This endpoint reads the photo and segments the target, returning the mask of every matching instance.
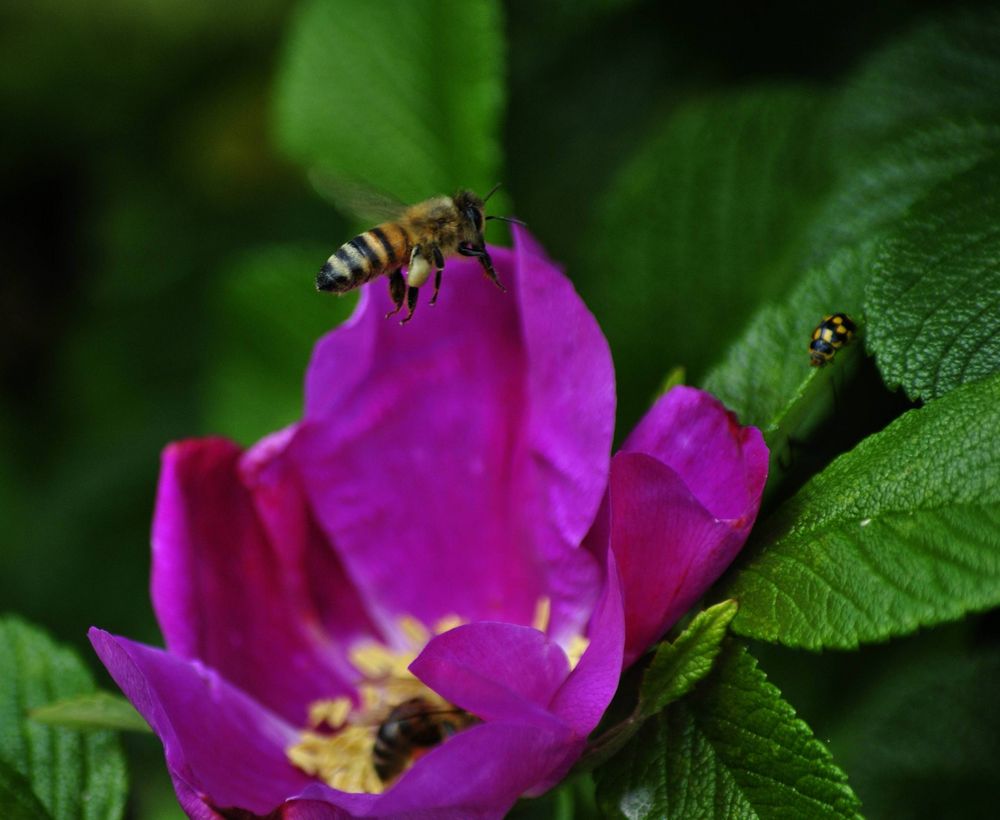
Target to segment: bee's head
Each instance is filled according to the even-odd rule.
[[[478,247],[483,245],[484,207],[484,200],[471,191],[462,189],[454,198],[454,202],[460,217],[463,229],[463,235],[462,240],[470,243]]]

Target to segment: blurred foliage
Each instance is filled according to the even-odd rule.
[[[740,408],[764,424],[799,393],[802,375],[780,370],[822,312],[817,289],[830,286],[850,302],[858,283],[839,278],[849,266],[867,266],[869,241],[941,181],[987,157],[1000,139],[996,15],[957,16],[942,30],[933,21],[946,2],[819,5],[663,4],[648,0],[377,4],[382,25],[359,24],[361,4],[314,0],[249,0],[238,5],[144,0],[42,0],[0,8],[0,167],[12,213],[0,225],[0,513],[0,601],[90,654],[83,634],[92,623],[154,643],[159,640],[148,600],[148,536],[160,448],[171,439],[217,432],[247,443],[297,417],[302,372],[314,337],[346,316],[353,302],[314,293],[312,277],[322,259],[350,234],[346,218],[317,196],[305,176],[313,167],[359,179],[407,200],[463,184],[482,189],[502,178],[516,211],[567,270],[610,338],[619,374],[620,436],[641,414],[671,366],[684,365],[691,383],[708,383],[749,400],[750,367],[769,367],[768,389]],[[865,676],[860,662],[842,662],[839,684],[809,699],[824,658],[787,663],[773,649],[779,687],[835,750],[873,816],[909,816],[939,803],[907,785],[944,760],[933,757],[935,727],[951,719],[981,749],[972,696],[955,694],[953,711],[931,701],[940,686],[978,693],[991,666],[963,653],[963,638],[948,632],[934,658],[957,670],[954,680],[916,674],[912,688],[897,692],[894,683],[919,667],[909,653],[868,649],[862,656],[883,670],[859,714],[884,717],[899,741],[873,740],[848,712],[857,696],[843,675]],[[178,817],[155,740],[130,737],[134,816]],[[885,391],[856,413],[855,440],[903,409]],[[332,81],[362,65],[370,99]],[[906,722],[908,709],[938,708],[938,722]],[[953,770],[955,783],[978,769]]]
[[[127,784],[125,762],[116,733],[109,731],[75,731],[70,728],[43,725],[30,719],[27,712],[55,700],[93,693],[94,685],[90,673],[73,651],[55,644],[44,633],[14,617],[0,617],[0,745],[0,817],[50,817],[54,820],[95,820],[119,816],[125,803]],[[31,813],[32,804],[39,800],[44,807],[44,814]]]
[[[365,183],[406,203],[466,187],[484,193],[495,184],[500,163],[499,126],[505,91],[503,79],[504,49],[499,0],[386,0],[373,4],[332,3],[321,0],[302,2],[290,29],[278,84],[275,125],[281,146],[302,164],[354,182]],[[389,32],[405,32],[411,47],[397,48],[381,40]]]

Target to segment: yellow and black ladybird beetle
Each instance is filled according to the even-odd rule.
[[[856,325],[845,313],[835,313],[830,315],[826,315],[813,332],[809,346],[810,362],[812,366],[821,367],[832,361],[837,350],[850,342],[853,338],[856,331]]]

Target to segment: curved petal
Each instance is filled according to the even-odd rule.
[[[283,587],[287,596],[301,604],[302,626],[326,648],[328,657],[336,663],[343,681],[353,681],[358,673],[349,660],[349,648],[360,640],[382,641],[356,589],[335,552],[320,529],[293,464],[285,452],[298,427],[292,426],[265,438],[243,455],[239,465],[241,479],[251,492],[256,509],[280,564]]]
[[[753,522],[753,515],[733,521],[718,520],[697,500],[677,473],[654,457],[641,453],[619,453],[612,460],[610,490],[611,546],[621,574],[624,602],[626,639],[625,664],[630,664],[698,599],[731,563],[744,543]]]
[[[238,807],[265,815],[291,795],[299,793],[311,780],[288,762],[284,750],[298,739],[294,728],[196,661],[186,661],[171,654],[115,636],[96,628],[88,632],[92,645],[113,678],[163,742],[168,767],[177,787],[178,798],[191,817],[214,817],[213,808]]]
[[[290,449],[325,531],[384,631],[394,630],[399,614],[410,614],[429,624],[454,613],[466,619],[530,623],[538,598],[547,592],[550,567],[562,560],[557,544],[581,540],[603,492],[614,407],[613,378],[606,343],[574,290],[525,235],[518,234],[518,250],[491,249],[496,269],[511,291],[505,295],[485,281],[475,260],[449,260],[440,304],[423,307],[405,328],[383,318],[391,303],[379,283],[368,288],[351,322],[327,335],[316,347],[308,376],[306,417]],[[554,619],[581,620],[580,608],[553,601]]]
[[[735,416],[711,395],[695,388],[676,386],[660,398],[628,437],[620,452],[644,452],[656,458],[674,470],[698,501],[717,518],[734,520],[749,517],[751,523],[757,512],[768,471],[768,451],[758,428],[740,426]]]
[[[482,280],[473,261],[450,261],[441,304],[424,307],[405,328],[384,318],[390,303],[382,287],[371,287],[351,324],[335,330],[318,343],[308,377],[306,418],[290,450],[324,529],[356,581],[382,630],[391,634],[400,615],[413,615],[428,624],[457,613],[466,619],[528,620],[541,590],[541,577],[528,545],[520,536],[510,481],[523,424],[517,409],[522,403],[524,362],[514,301]],[[351,358],[371,363],[364,380],[340,382],[338,368],[356,369]],[[498,254],[494,260],[501,276],[510,276],[510,254]]]
[[[356,816],[321,799],[303,799],[297,798],[283,805],[279,817],[283,820],[350,820],[351,817]]]
[[[502,818],[519,797],[541,780],[547,780],[552,769],[569,755],[579,756],[585,741],[573,737],[570,730],[504,722],[488,722],[464,730],[419,758],[395,785],[380,796],[346,794],[319,784],[312,784],[285,806],[285,817],[326,818],[321,812],[323,803],[343,809],[353,817],[402,818],[406,817],[451,820]],[[317,813],[298,815],[293,808],[301,805]]]
[[[554,722],[548,709],[550,701],[569,673],[568,661],[561,647],[536,629],[512,624],[479,622],[458,627],[432,639],[409,668],[413,674],[447,700],[485,720],[507,720],[538,721],[546,725]]]
[[[551,705],[552,711],[575,730],[580,736],[585,737],[596,727],[616,692],[622,671],[625,636],[625,622],[619,573],[614,552],[608,549],[606,557],[606,578],[605,587],[590,624],[588,633],[589,645],[575,668],[556,694]]]
[[[516,256],[522,331],[530,365],[528,372],[528,470],[519,483],[523,491],[519,507],[536,525],[545,559],[546,593],[552,603],[548,636],[560,641],[585,631],[604,584],[601,563],[587,550],[577,548],[587,535],[606,490],[616,409],[615,377],[610,348],[596,320],[563,272],[524,227],[512,226]]]
[[[461,732],[420,759],[376,805],[379,815],[390,817],[401,815],[408,811],[422,810],[434,817],[440,816],[465,817],[503,817],[520,796],[541,780],[547,779],[552,768],[565,758],[569,750],[582,749],[583,741],[575,739],[569,730],[503,722],[487,722]]]
[[[519,507],[535,524],[547,559],[563,565],[554,568],[549,577],[565,578],[564,548],[579,546],[590,527],[606,489],[615,417],[615,375],[609,346],[596,320],[573,288],[572,284],[524,227],[512,227],[515,243],[517,286],[522,331],[527,361],[527,468],[518,483],[522,491]],[[579,607],[580,593],[563,594],[552,590],[552,632],[559,633],[565,626],[578,631],[584,627],[600,589],[600,566],[589,566],[591,588],[585,610]]]
[[[164,451],[153,529],[152,601],[169,649],[185,658],[197,658],[220,672],[225,678],[292,722],[304,723],[309,701],[354,691],[345,676],[339,650],[319,626],[309,601],[285,584],[291,574],[278,557],[257,514],[251,495],[238,476],[239,447],[220,438],[175,443]],[[351,589],[345,585],[329,589],[330,596]]]

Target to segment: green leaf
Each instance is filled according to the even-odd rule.
[[[31,788],[31,784],[17,771],[0,759],[0,816],[8,820],[48,820],[51,816],[35,795]]]
[[[671,643],[661,643],[643,676],[637,704],[631,714],[623,721],[613,726],[593,742],[579,762],[578,769],[588,770],[612,757],[632,738],[646,720],[693,689],[698,682],[708,674],[719,652],[728,627],[737,610],[736,601],[726,600],[698,613],[684,631]]]
[[[640,691],[639,713],[645,718],[662,710],[666,705],[691,691],[697,682],[708,674],[720,650],[729,625],[737,611],[737,603],[732,600],[726,600],[698,613],[687,628],[672,643],[663,643],[659,646],[651,663],[644,675]]]
[[[361,3],[334,3],[312,0],[301,4],[293,20],[279,74],[276,105],[278,138],[286,153],[307,167],[318,167],[337,176],[369,184],[409,202],[467,187],[483,193],[497,181],[500,162],[499,128],[504,102],[504,55],[500,4],[494,0],[470,3],[459,0],[384,0]]]
[[[781,304],[768,304],[756,313],[747,328],[722,361],[706,377],[703,386],[737,414],[742,423],[757,426],[770,438],[782,427],[792,433],[801,426],[800,422],[793,423],[791,417],[801,410],[806,394],[810,389],[826,395],[828,405],[832,397],[829,380],[843,368],[850,346],[838,352],[832,364],[819,369],[810,366],[808,347],[812,331],[825,315],[836,312],[846,312],[860,324],[862,295],[871,252],[867,246],[843,249],[826,265],[809,271]]]
[[[121,696],[102,691],[57,701],[31,710],[28,714],[32,720],[52,726],[84,730],[105,729],[150,732],[150,727],[128,700]]]
[[[632,159],[623,166],[601,206],[588,256],[594,268],[590,302],[598,307],[624,384],[650,378],[652,357],[666,368],[679,363],[696,375],[733,339],[747,314],[764,296],[778,294],[797,269],[803,231],[829,182],[823,137],[824,100],[812,91],[793,88],[769,88],[685,105],[659,124]],[[653,394],[656,383],[643,384],[640,394]],[[639,302],[655,305],[655,309],[635,311]],[[626,420],[643,409],[625,407]]]
[[[919,410],[908,412],[840,458],[812,480],[755,531],[744,560],[724,592],[741,603],[731,628],[737,633],[790,646],[809,648],[853,648],[862,642],[879,641],[1000,604],[1000,376],[959,388]]]
[[[597,771],[598,803],[607,816],[633,818],[698,818],[856,817],[860,805],[828,752],[784,700],[744,648],[730,645],[720,658],[715,670],[690,697],[672,704],[656,718],[648,721],[628,746],[607,765]]]
[[[922,129],[932,122],[973,118],[986,122],[1000,122],[1000,13],[995,8],[953,12],[913,29],[874,55],[850,81],[837,108],[833,121],[841,149],[853,157],[883,142],[896,140],[903,134]]]
[[[339,297],[317,292],[311,283],[315,272],[332,250],[328,246],[284,244],[255,248],[234,261],[219,279],[212,295],[215,313],[219,316],[210,345],[205,401],[208,430],[249,443],[296,420],[301,415],[303,378],[313,345],[323,335],[348,317],[356,302],[356,294]]]
[[[13,617],[0,618],[0,668],[5,672],[0,678],[0,761],[11,767],[30,783],[33,792],[55,820],[111,818],[121,816],[126,790],[125,763],[115,734],[104,731],[83,733],[61,728],[51,728],[31,721],[26,714],[29,710],[56,700],[94,692],[93,681],[78,657],[69,650],[58,646],[40,631]]]
[[[995,325],[1000,308],[1000,159],[994,157],[933,190],[888,236],[878,256],[867,293],[866,308],[870,324],[869,342],[886,382],[893,387],[902,385],[908,396],[915,399],[938,398],[961,384],[979,379],[1000,369],[1000,336]]]
[[[844,722],[833,728],[831,745],[872,817],[988,817],[996,814],[996,796],[1000,783],[1000,704],[995,696],[1000,673],[1000,654],[995,644],[970,650],[963,642],[960,648],[950,643],[906,660],[876,686],[854,698]]]
[[[555,788],[536,798],[522,798],[506,816],[507,820],[585,820],[600,817],[594,799],[594,783],[589,773],[566,778]]]
[[[910,206],[937,184],[968,169],[1000,149],[1000,118],[990,124],[967,118],[962,120],[947,120],[916,131],[907,131],[898,138],[870,149],[866,147],[841,166],[838,182],[809,228],[808,257],[815,264],[822,264],[841,248],[857,246],[879,238],[905,215]]]

